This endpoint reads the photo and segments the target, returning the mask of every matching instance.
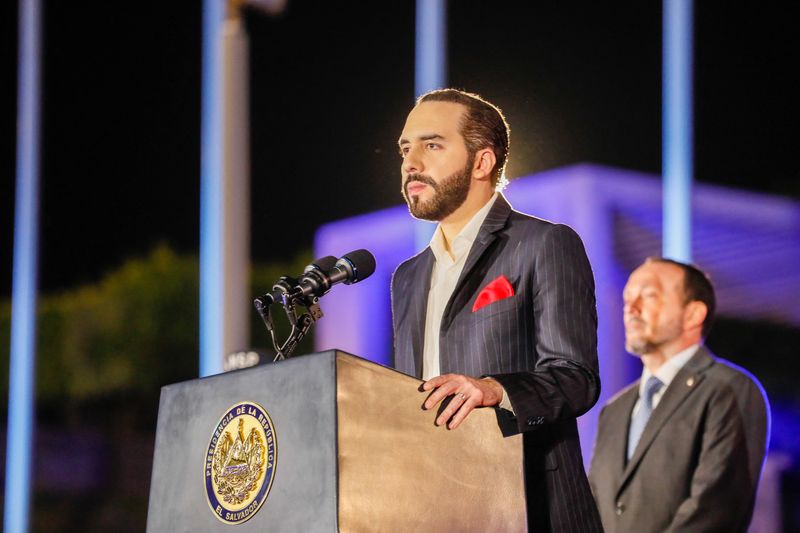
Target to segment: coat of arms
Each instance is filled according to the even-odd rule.
[[[230,408],[222,418],[215,429],[208,447],[205,463],[206,488],[209,505],[220,520],[232,524],[244,522],[254,515],[266,498],[273,481],[277,447],[271,420],[264,409],[252,402],[243,402]]]
[[[247,499],[251,490],[256,486],[256,482],[262,477],[265,452],[262,439],[255,428],[251,428],[247,437],[244,436],[244,419],[239,417],[236,439],[232,438],[230,431],[226,431],[217,445],[213,458],[214,481],[217,486],[217,494],[221,496],[225,502],[236,505]]]

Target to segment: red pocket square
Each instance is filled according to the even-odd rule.
[[[512,286],[508,280],[504,275],[500,275],[482,289],[474,303],[472,310],[474,312],[489,304],[512,296],[515,294]]]

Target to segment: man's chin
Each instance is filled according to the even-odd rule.
[[[440,209],[435,209],[439,206],[433,206],[426,202],[412,199],[408,206],[411,216],[419,220],[431,222],[438,222],[441,218],[439,213]]]
[[[648,353],[648,349],[650,348],[649,344],[641,341],[626,341],[626,351],[630,354],[639,357],[643,354]]]
[[[417,215],[413,213],[411,213],[412,217],[413,218],[417,220],[425,222],[437,223],[440,221],[436,219],[435,218]]]

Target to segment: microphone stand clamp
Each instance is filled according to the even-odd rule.
[[[271,338],[276,355],[273,361],[282,360],[290,357],[294,350],[310,330],[314,323],[324,315],[319,304],[319,297],[312,295],[304,296],[296,279],[284,275],[273,285],[273,291],[254,300],[255,307],[265,324]],[[284,343],[280,344],[277,340],[271,313],[271,305],[279,300],[291,326],[290,335]],[[297,308],[301,305],[306,308],[306,312],[300,314]]]

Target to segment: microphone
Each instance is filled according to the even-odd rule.
[[[337,258],[333,256],[326,256],[316,260],[308,265],[304,269],[304,274],[317,270],[317,271],[326,272],[332,269],[335,265],[337,261]]]
[[[360,282],[374,273],[376,266],[375,258],[369,251],[362,249],[347,253],[337,260],[334,256],[326,256],[316,260],[305,267],[304,272],[298,279],[285,276],[275,283],[270,292],[255,299],[256,308],[267,307],[276,302],[281,301],[286,295],[295,298],[320,297],[329,292],[333,285],[340,283],[348,285]]]
[[[334,266],[326,271],[320,267],[309,270],[310,265],[298,281],[297,287],[301,292],[302,297],[320,297],[327,293],[335,284],[342,283],[349,285],[360,282],[374,273],[376,266],[375,258],[369,251],[363,249],[350,252],[334,262]],[[319,266],[323,266],[321,259]],[[322,259],[328,260],[331,256]]]
[[[269,306],[276,302],[281,301],[283,295],[292,292],[294,287],[299,284],[297,280],[284,276],[274,285],[271,291],[255,299],[254,303],[258,309]],[[305,267],[303,277],[309,276],[313,279],[324,276],[326,272],[334,268],[337,260],[335,256],[325,256],[314,261]]]
[[[302,275],[297,279],[286,276],[281,277],[272,287],[272,291],[255,299],[254,304],[270,335],[277,354],[275,360],[284,359],[289,356],[297,345],[308,332],[312,324],[324,316],[317,300],[325,294],[337,283],[353,284],[362,281],[374,273],[376,266],[375,258],[369,251],[362,249],[346,254],[337,260],[332,256],[326,256],[306,266]],[[292,328],[290,337],[281,345],[277,342],[270,307],[275,302],[282,303]],[[307,309],[306,313],[298,316],[297,303],[302,303]]]
[[[362,249],[350,252],[336,261],[335,267],[329,274],[332,285],[343,281],[346,285],[357,283],[369,277],[374,273],[376,266],[376,261],[373,255],[367,249]]]
[[[337,261],[336,257],[332,256],[326,256],[316,260],[304,268],[304,272],[298,280],[288,277],[283,277],[273,286],[273,290],[276,290],[283,294],[288,294],[305,297],[311,294],[315,294],[319,296],[329,291],[332,285],[329,280],[328,276],[328,272],[335,268]]]

